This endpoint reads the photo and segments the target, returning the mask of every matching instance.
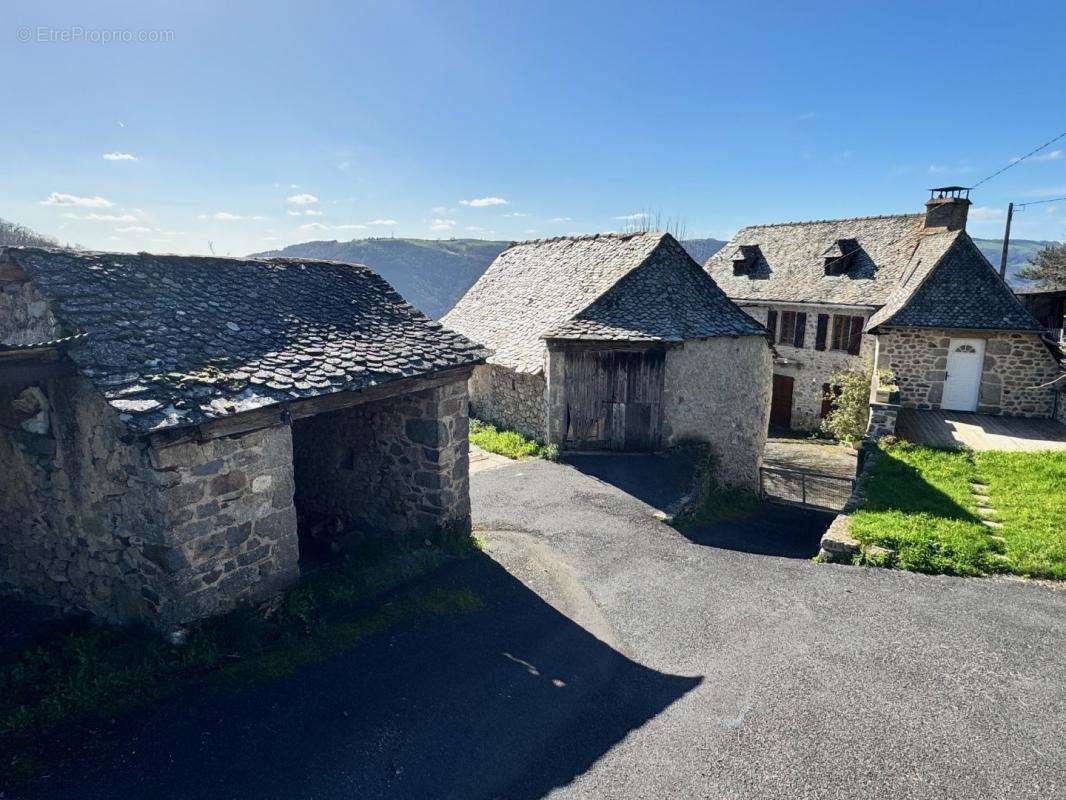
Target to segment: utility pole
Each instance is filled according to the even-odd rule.
[[[1011,201],[1008,206],[1002,252],[1000,271],[999,270],[1000,277],[1005,279],[1011,226],[1014,205]]]

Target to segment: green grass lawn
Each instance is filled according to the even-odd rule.
[[[499,454],[516,460],[537,457],[555,461],[558,457],[558,448],[554,445],[546,445],[526,437],[515,431],[502,429],[475,419],[471,419],[469,437],[470,443],[490,452]]]
[[[1004,573],[1066,580],[1066,452],[976,452],[965,450],[937,450],[901,441],[881,448],[880,458],[864,482],[865,500],[851,518],[851,534],[862,543],[894,549],[886,565],[922,572],[961,575]],[[982,524],[970,484],[975,483],[988,485],[988,504],[996,511],[990,518],[1003,524],[995,530]]]

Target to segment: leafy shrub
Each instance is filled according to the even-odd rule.
[[[855,442],[862,438],[866,430],[869,416],[869,402],[871,387],[871,371],[867,370],[847,370],[836,373],[828,381],[830,389],[823,398],[830,402],[830,411],[822,421],[821,428],[825,433],[840,441]]]

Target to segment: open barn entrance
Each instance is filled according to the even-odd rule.
[[[447,383],[400,393],[360,404],[292,420],[294,503],[297,514],[301,561],[308,564],[358,547],[369,540],[399,537],[431,538],[456,519],[469,519],[466,408],[466,373]]]

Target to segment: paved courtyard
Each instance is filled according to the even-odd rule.
[[[681,534],[654,519],[674,481],[647,478],[663,466],[651,458],[559,464],[533,461],[495,465],[472,476],[474,512],[488,552],[435,576],[434,582],[472,587],[485,600],[483,610],[372,636],[340,658],[241,694],[180,696],[153,711],[101,724],[99,733],[71,744],[76,766],[33,786],[27,796],[75,798],[509,798],[1016,798],[1061,798],[1065,760],[1066,668],[1062,659],[1066,593],[1018,581],[962,579],[811,563],[808,548],[826,516],[786,509],[781,516]]]
[[[901,437],[916,443],[942,448],[967,447],[976,450],[1033,451],[1066,449],[1066,425],[1050,419],[1027,419],[958,412],[909,409],[900,409],[896,431]]]

